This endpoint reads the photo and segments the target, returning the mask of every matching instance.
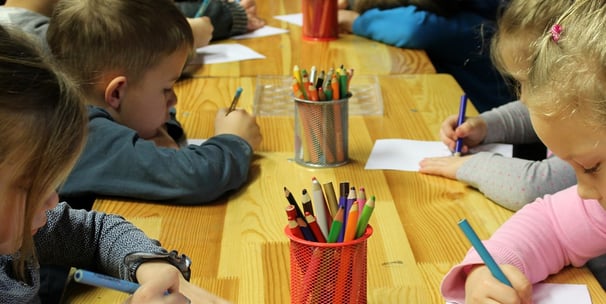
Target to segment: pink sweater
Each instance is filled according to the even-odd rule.
[[[540,282],[550,275],[558,272],[567,265],[582,266],[590,259],[606,253],[606,210],[595,200],[582,200],[577,193],[577,187],[574,186],[552,195],[548,195],[529,204],[522,208],[497,230],[489,240],[483,242],[498,264],[510,264],[515,266],[523,272],[532,283]],[[462,262],[450,270],[442,281],[441,290],[442,294],[447,301],[463,303],[465,295],[464,286],[466,275],[463,270],[465,266],[483,263],[473,248],[468,253]]]

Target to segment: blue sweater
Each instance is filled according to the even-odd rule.
[[[250,164],[252,160],[253,152],[249,144],[238,136],[226,134],[212,137],[200,145],[189,145],[178,150],[156,146],[154,142],[140,138],[134,130],[115,122],[107,112],[99,107],[89,106],[89,135],[83,152],[67,180],[59,191],[60,196],[66,200],[94,195],[122,197],[175,204],[190,205],[213,201],[228,191],[238,189],[247,181]],[[168,124],[169,133],[176,138],[183,134],[183,130],[173,118]]]
[[[495,30],[495,22],[473,13],[464,11],[447,18],[428,12],[419,10],[414,6],[405,6],[386,10],[372,9],[359,16],[353,24],[353,32],[357,35],[398,47],[417,49],[424,49],[438,72],[451,74],[463,88],[478,111],[483,112],[516,99],[514,94],[504,79],[494,67],[490,58],[490,40]]]

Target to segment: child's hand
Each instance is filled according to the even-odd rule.
[[[472,148],[480,144],[486,136],[487,130],[486,122],[481,117],[473,117],[467,118],[463,124],[457,128],[456,126],[458,118],[457,115],[452,115],[445,119],[441,126],[440,133],[440,137],[444,144],[448,146],[451,151],[454,151],[457,138],[463,138],[463,142],[462,153],[467,153],[471,147]]]
[[[220,109],[217,113],[215,124],[215,135],[226,134],[233,134],[242,138],[250,144],[254,151],[257,149],[261,142],[262,138],[259,127],[256,121],[256,118],[245,111],[241,109],[237,109],[231,112],[227,115],[225,115],[227,109]]]
[[[194,37],[194,47],[197,48],[202,47],[208,45],[212,38],[212,34],[214,30],[214,28],[209,17],[203,16],[205,17],[193,18],[187,18],[193,33]]]
[[[212,294],[205,290],[186,281],[177,268],[172,265],[161,261],[156,262],[146,262],[140,265],[136,273],[140,286],[128,301],[131,303],[229,303],[229,302]],[[164,293],[168,291],[168,296]]]
[[[240,4],[244,9],[246,12],[248,21],[247,26],[248,31],[253,31],[262,27],[265,25],[265,20],[261,19],[257,14],[256,9],[256,4],[255,0],[240,0]]]
[[[352,33],[353,31],[353,24],[355,20],[359,17],[359,13],[356,12],[351,10],[344,10],[340,9],[338,12],[338,17],[339,29],[341,33]]]
[[[486,266],[482,265],[474,268],[468,275],[465,285],[465,292],[466,298],[465,303],[469,304],[480,303],[511,303],[530,304],[532,300],[532,285],[521,271],[512,265],[499,265],[507,278],[512,284],[513,288],[506,285],[497,280]]]
[[[456,173],[459,168],[472,156],[470,155],[466,156],[460,157],[446,156],[448,157],[432,157],[423,159],[419,164],[420,166],[419,172],[434,175],[446,177],[452,179],[456,179]]]

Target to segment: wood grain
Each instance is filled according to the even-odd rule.
[[[189,207],[154,204],[142,202],[106,199],[95,202],[94,209],[120,214],[141,224],[143,218],[159,225],[159,239],[168,248],[176,248],[191,255],[194,283],[237,303],[289,303],[289,242],[283,231],[287,223],[284,208],[288,204],[282,191],[285,186],[295,194],[305,188],[310,189],[313,176],[322,183],[348,181],[357,188],[365,187],[368,195],[375,195],[377,199],[375,211],[370,221],[375,233],[368,240],[367,281],[368,303],[444,303],[439,292],[440,281],[447,271],[462,258],[470,246],[455,224],[463,217],[468,219],[482,239],[488,238],[512,213],[485,198],[481,193],[456,181],[411,172],[363,170],[375,140],[383,138],[410,138],[422,140],[438,140],[438,129],[443,117],[458,112],[458,101],[462,91],[451,76],[440,74],[423,75],[384,75],[379,77],[385,106],[385,116],[362,116],[350,117],[349,149],[351,162],[338,168],[312,169],[293,163],[293,117],[258,117],[264,136],[264,141],[252,165],[249,182],[241,189],[211,204]],[[240,106],[251,110],[253,99],[247,92],[253,92],[253,78],[217,78],[192,78],[179,84],[176,90],[182,101],[177,105],[179,118],[190,136],[201,138],[211,137],[213,117],[219,107],[227,107],[237,86],[242,85],[244,89]],[[549,282],[559,282],[588,284],[594,303],[606,300],[603,290],[587,270],[570,268],[548,279]],[[97,299],[114,302],[125,296],[108,290],[69,286],[68,303],[90,303]],[[468,114],[476,115],[475,109],[470,108]]]

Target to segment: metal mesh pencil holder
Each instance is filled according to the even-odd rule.
[[[348,154],[348,102],[351,95],[346,98],[337,100],[325,101],[312,101],[295,98],[295,161],[299,164],[309,167],[334,167],[344,165],[349,161]]]
[[[290,289],[291,303],[312,303],[317,304],[340,303],[367,303],[367,240],[372,234],[372,228],[369,224],[364,234],[360,237],[352,241],[339,243],[320,243],[303,240],[293,235],[288,226],[285,229],[285,233],[290,239]]]

